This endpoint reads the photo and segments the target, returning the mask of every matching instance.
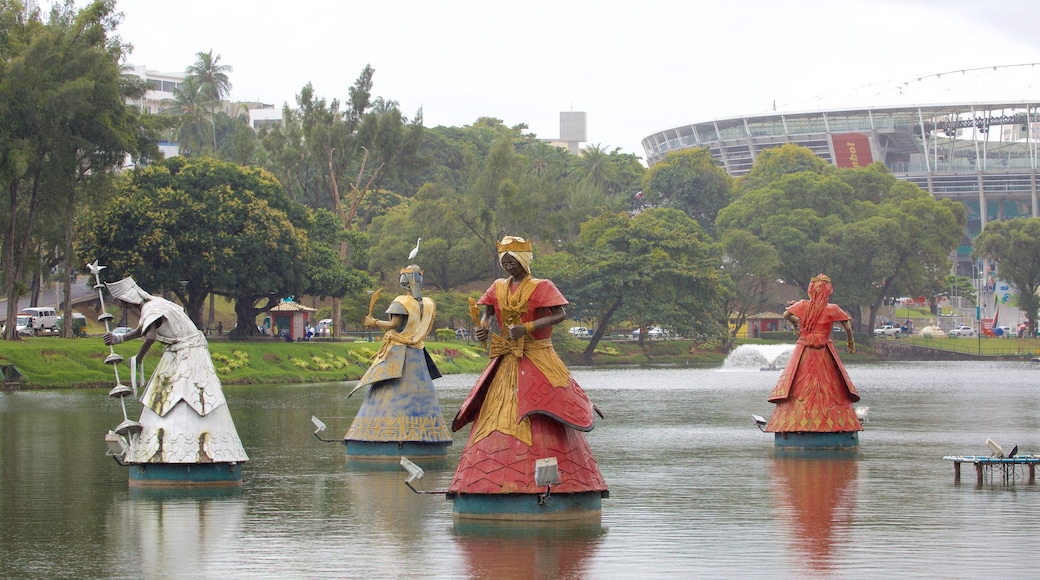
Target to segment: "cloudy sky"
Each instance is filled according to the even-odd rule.
[[[714,0],[572,0],[509,2],[490,0],[393,1],[319,0],[278,1],[268,0],[118,0],[117,8],[125,17],[117,33],[135,48],[128,62],[164,72],[182,71],[195,60],[195,53],[212,50],[232,67],[233,99],[292,104],[301,88],[310,81],[319,97],[346,99],[349,88],[367,63],[375,69],[373,95],[397,101],[406,117],[422,108],[426,126],[463,126],[483,116],[497,117],[509,125],[524,123],[541,138],[558,137],[560,111],[586,111],[589,142],[644,157],[640,139],[656,131],[689,122],[770,110],[804,110],[822,106],[860,106],[895,99],[892,87],[911,88],[915,102],[947,102],[972,99],[965,79],[993,88],[986,72],[994,66],[1040,63],[1040,2],[1029,0]],[[1016,67],[1018,79],[1001,88],[1017,101],[1040,97],[1040,66],[1036,67],[1037,85],[1032,85],[1033,67]],[[933,75],[969,69],[983,70],[944,77],[932,88]]]

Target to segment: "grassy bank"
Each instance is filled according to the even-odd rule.
[[[289,343],[272,340],[229,342],[225,339],[211,339],[210,352],[219,376],[224,384],[271,384],[329,382],[355,380],[362,376],[379,347],[380,342],[307,342]],[[110,388],[114,383],[113,370],[103,362],[109,351],[98,336],[78,339],[39,337],[0,343],[0,365],[13,364],[21,375],[20,388]],[[632,366],[655,365],[691,366],[721,366],[727,355],[698,342],[686,340],[637,342],[625,341],[599,343],[592,361],[593,366]],[[443,374],[479,373],[487,363],[486,353],[477,345],[455,340],[445,341],[428,340],[426,346]],[[939,349],[979,351],[984,355],[1006,355],[1010,349],[1021,352],[1040,352],[1040,339],[915,339],[891,339]],[[582,352],[588,342],[559,332],[554,338],[555,347],[567,364],[573,366],[582,365]],[[838,344],[841,359],[847,363],[875,361],[872,344],[857,342],[857,354],[844,353],[844,344]],[[140,343],[135,341],[116,346],[116,351],[127,359],[138,351]],[[161,348],[155,347],[147,356],[146,369],[151,370],[161,354]],[[120,376],[128,383],[128,370],[125,364],[120,367]],[[772,343],[748,339],[747,343]]]
[[[270,340],[239,342],[230,342],[224,339],[210,339],[209,349],[218,374],[224,384],[269,384],[326,382],[356,380],[362,376],[379,347],[380,342],[305,342],[289,343]],[[77,339],[63,339],[55,337],[38,337],[10,342],[0,342],[0,365],[12,363],[21,375],[20,388],[109,388],[115,384],[113,370],[103,362],[110,352],[98,336]],[[641,347],[636,341],[602,342],[593,358],[593,365],[655,365],[716,366],[722,364],[725,355],[716,351],[699,349],[700,345],[691,341],[649,341]],[[446,341],[427,340],[426,346],[443,374],[480,373],[487,363],[487,355],[479,345],[454,340]],[[568,365],[581,365],[581,353],[588,342],[563,333],[553,339],[557,350]],[[141,342],[134,341],[114,347],[126,360],[137,352]],[[147,355],[146,368],[150,373],[163,350],[157,346]],[[124,363],[119,370],[124,383],[128,382],[128,369]]]
[[[376,342],[307,342],[291,343],[272,341],[233,342],[214,340],[210,342],[211,355],[221,381],[226,384],[268,384],[356,380],[362,376],[380,345]],[[17,341],[0,343],[0,364],[13,364],[22,376],[20,386],[24,388],[72,388],[111,387],[114,383],[113,369],[103,362],[110,352],[100,338],[64,339],[53,337],[38,337]],[[480,349],[461,342],[428,342],[427,348],[443,373],[478,372],[486,365],[486,357]],[[139,340],[114,347],[127,361],[140,347]],[[146,368],[150,372],[161,354],[161,347],[155,346],[146,357]],[[128,369],[124,363],[119,370],[124,383],[128,383]]]

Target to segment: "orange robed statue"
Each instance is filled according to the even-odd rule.
[[[777,405],[764,431],[776,433],[776,447],[823,449],[840,449],[858,446],[858,432],[864,429],[851,403],[859,401],[860,397],[839,358],[831,339],[832,323],[840,323],[846,333],[850,353],[855,353],[855,345],[848,314],[838,306],[828,302],[833,290],[830,279],[824,273],[813,278],[808,288],[809,298],[790,305],[783,316],[796,327],[798,334],[796,347],[768,400]]]

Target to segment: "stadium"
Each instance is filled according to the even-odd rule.
[[[910,81],[869,85],[848,93],[819,98],[813,109],[793,112],[772,111],[681,125],[651,134],[641,141],[650,168],[671,151],[704,146],[732,177],[747,175],[759,153],[788,143],[803,146],[837,167],[856,167],[882,161],[898,179],[911,181],[938,198],[948,198],[963,203],[968,213],[967,236],[972,239],[988,221],[1038,216],[1037,169],[1040,145],[1040,63],[954,71],[916,78]],[[959,267],[971,272],[970,245],[959,249]],[[827,99],[831,104],[855,100],[879,103],[856,107],[820,106]],[[944,100],[942,104],[914,104]],[[1006,98],[1013,91],[1019,98]]]

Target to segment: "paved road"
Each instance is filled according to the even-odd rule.
[[[87,301],[96,298],[96,290],[93,289],[93,283],[88,283],[89,277],[80,275],[72,285],[71,289],[73,304],[77,304],[83,301]],[[62,292],[62,288],[55,288],[53,284],[46,288],[41,294],[38,306],[52,306],[57,308]],[[7,298],[0,298],[0,322],[6,322],[7,306]],[[19,311],[30,306],[30,301],[29,297],[23,297],[19,299]]]

